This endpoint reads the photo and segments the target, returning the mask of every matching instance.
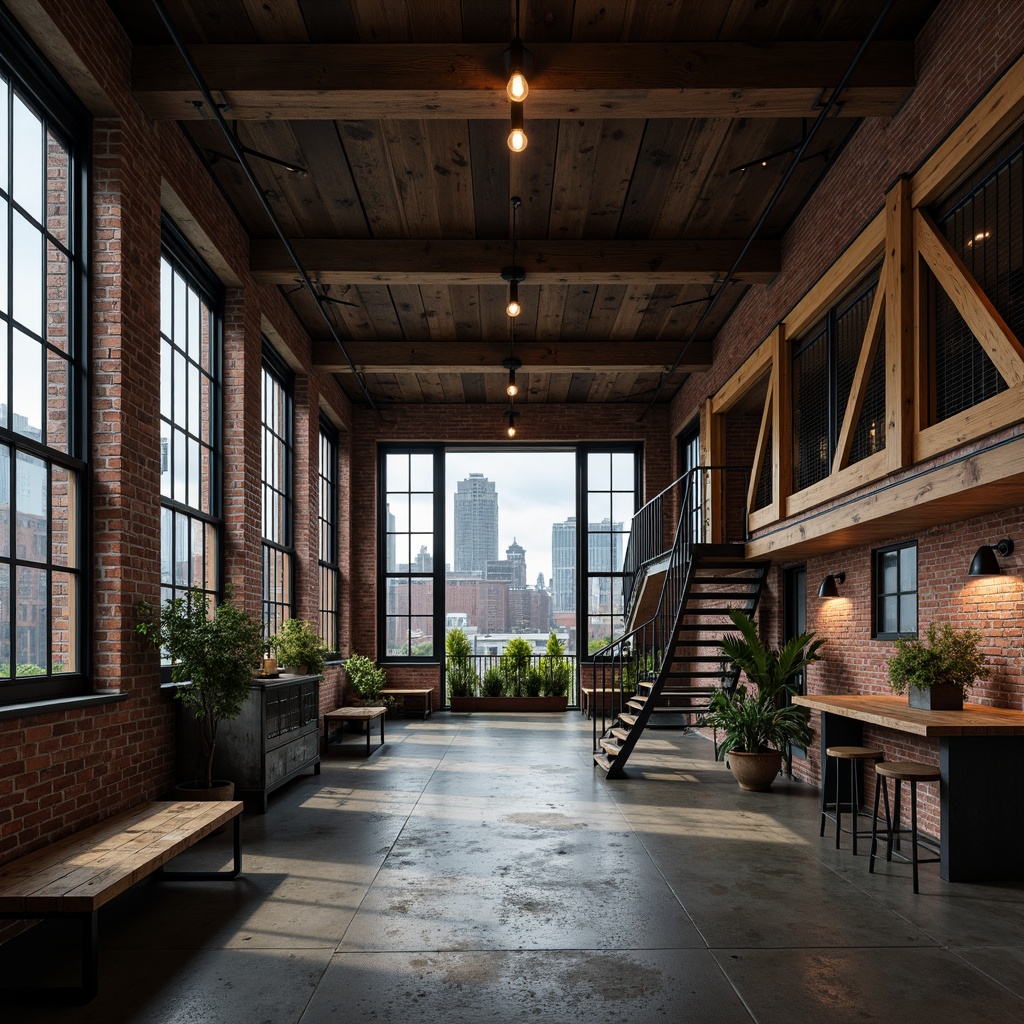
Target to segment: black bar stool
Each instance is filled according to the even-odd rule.
[[[912,855],[913,892],[918,895],[918,864],[939,862],[939,857],[921,860],[918,856],[917,807],[917,783],[922,782],[940,781],[940,770],[935,766],[911,762],[887,762],[876,764],[876,788],[871,848],[869,859],[869,872],[873,874],[877,845],[877,827],[880,790],[884,796],[886,839],[886,861],[892,861],[894,840],[898,848],[900,834],[911,833]],[[901,800],[901,784],[908,780],[911,790],[911,829],[901,829],[899,823]],[[894,809],[891,815],[887,782],[889,778],[894,779]],[[930,847],[932,842],[923,840]],[[903,860],[908,859],[897,854]]]
[[[881,761],[885,753],[879,749],[861,746],[831,746],[826,749],[826,758],[836,758],[835,783],[835,820],[836,824],[835,843],[836,849],[840,849],[841,821],[840,777],[839,764],[844,760],[850,762],[850,793],[852,824],[849,830],[852,838],[852,852],[856,857],[858,834],[866,838],[873,833],[869,831],[858,832],[857,821],[859,806],[858,765],[864,761]],[[826,818],[831,816],[825,809],[823,792],[820,826],[820,836],[824,837]]]

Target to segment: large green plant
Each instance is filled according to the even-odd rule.
[[[301,670],[314,675],[322,674],[325,666],[328,649],[308,621],[301,619],[288,619],[283,622],[277,634],[270,639],[270,644],[280,664]]]
[[[475,695],[479,679],[474,667],[472,648],[465,633],[461,628],[455,627],[448,631],[445,642],[446,658],[445,681],[449,697],[470,697]]]
[[[934,622],[928,628],[925,639],[897,639],[894,643],[896,654],[888,660],[887,671],[890,687],[895,693],[902,694],[911,686],[925,688],[938,684],[949,684],[957,687],[965,697],[976,680],[988,678],[990,672],[985,654],[980,651],[981,634],[975,629],[956,630],[949,622],[939,626]]]
[[[564,645],[557,636],[554,630],[551,630],[548,638],[542,672],[542,695],[549,697],[560,697],[567,696],[572,679],[572,666],[565,658],[565,649]]]
[[[208,596],[198,589],[189,589],[183,596],[167,600],[158,611],[144,601],[140,606],[141,621],[136,626],[136,632],[165,653],[171,662],[172,681],[190,684],[176,688],[176,696],[189,710],[198,722],[205,763],[204,777],[207,788],[212,786],[214,753],[220,721],[236,717],[250,694],[253,676],[262,659],[265,644],[261,622],[233,603],[230,588],[226,588],[226,598],[211,612]]]
[[[498,664],[505,679],[506,693],[511,696],[522,696],[527,694],[533,650],[532,645],[522,637],[514,637],[508,642]]]
[[[350,685],[360,704],[379,706],[385,704],[379,694],[386,681],[386,671],[379,667],[369,657],[354,653],[345,661],[345,669]]]
[[[817,658],[817,652],[825,641],[807,632],[791,639],[780,648],[773,648],[763,641],[751,619],[737,610],[729,614],[741,634],[724,636],[720,643],[723,654],[744,672],[749,682],[758,688],[754,693],[745,685],[739,685],[732,695],[722,689],[713,696],[705,724],[723,731],[724,737],[719,749],[723,752],[765,753],[771,750],[781,751],[788,758],[789,745],[807,746],[812,739],[808,709],[784,702],[785,694],[794,692],[799,674]]]

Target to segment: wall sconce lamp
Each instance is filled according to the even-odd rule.
[[[508,425],[506,431],[508,437],[513,439],[516,435],[516,420],[522,415],[511,407],[503,413],[503,418],[508,419]]]
[[[996,557],[996,553],[1005,558],[1014,552],[1014,543],[1012,539],[1007,538],[993,545],[983,545],[978,548],[971,563],[968,575],[972,577],[981,577],[1002,575],[1002,570]]]
[[[514,397],[518,394],[519,390],[516,380],[516,371],[521,368],[521,361],[513,357],[509,357],[504,360],[502,365],[509,371],[506,393],[510,398]]]
[[[835,574],[828,574],[821,582],[818,593],[818,598],[832,598],[840,596],[837,585],[845,583],[846,576],[845,571],[841,571]]]

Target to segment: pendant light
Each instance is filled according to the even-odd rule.
[[[517,224],[517,211],[521,203],[520,197],[514,196],[510,199],[512,206],[512,264],[501,271],[502,278],[509,282],[509,289],[506,310],[507,315],[511,318],[517,317],[522,310],[518,292],[518,283],[525,279],[525,272],[516,264]]]
[[[510,150],[516,153],[522,152],[526,148],[528,141],[524,128],[524,116],[523,103],[529,92],[527,75],[532,69],[532,54],[524,47],[520,34],[520,5],[517,0],[515,10],[515,36],[502,56],[503,65],[509,76],[507,81],[506,92],[511,104],[510,117],[510,129],[507,142]]]

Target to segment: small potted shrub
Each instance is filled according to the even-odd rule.
[[[386,682],[386,671],[378,666],[369,657],[354,653],[345,661],[345,668],[351,690],[355,698],[354,704],[365,706],[387,706],[379,694]]]
[[[888,660],[887,669],[890,688],[898,695],[908,691],[908,704],[912,708],[935,710],[962,710],[965,697],[976,680],[988,678],[990,672],[985,654],[980,651],[981,634],[975,629],[956,630],[950,623],[943,624],[931,623],[924,638],[898,639],[894,642],[896,653]]]
[[[274,651],[278,663],[301,675],[322,675],[326,661],[327,649],[319,636],[308,621],[301,619],[288,619],[283,622],[278,633],[270,641],[270,647]]]
[[[718,751],[728,754],[731,769],[740,787],[745,790],[768,791],[792,745],[808,746],[812,739],[807,708],[785,703],[786,694],[794,692],[797,675],[817,658],[817,652],[824,642],[809,632],[793,638],[780,648],[769,647],[760,637],[753,621],[741,612],[731,611],[730,616],[742,635],[724,636],[720,643],[723,654],[744,672],[749,682],[757,686],[756,694],[740,684],[732,695],[723,690],[714,694],[704,725],[720,730],[725,734]]]

